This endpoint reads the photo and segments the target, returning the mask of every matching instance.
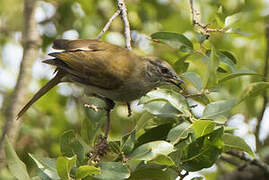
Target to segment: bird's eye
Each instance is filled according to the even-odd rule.
[[[163,74],[167,74],[168,73],[168,69],[163,67],[162,66],[161,71]]]

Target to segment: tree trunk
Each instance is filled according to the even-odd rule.
[[[35,11],[37,4],[37,0],[24,0],[24,25],[23,42],[22,40],[23,46],[23,57],[20,66],[19,74],[17,80],[15,87],[7,106],[5,112],[5,123],[2,130],[2,135],[0,141],[0,156],[1,162],[3,162],[4,156],[3,145],[4,137],[7,135],[13,144],[16,140],[21,124],[21,119],[16,121],[16,115],[19,111],[19,109],[23,106],[27,99],[26,100],[29,85],[31,80],[32,69],[32,65],[34,61],[38,56],[39,46],[40,48],[41,40],[39,34],[37,30],[37,23],[34,16],[35,15]]]

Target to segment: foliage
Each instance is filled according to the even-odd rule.
[[[136,30],[137,36],[150,33],[151,53],[167,60],[185,81],[184,91],[170,87],[162,87],[150,92],[139,100],[139,104],[143,107],[143,111],[134,113],[131,119],[127,119],[122,106],[118,105],[112,113],[112,127],[109,140],[109,149],[106,156],[102,157],[99,162],[92,162],[86,154],[93,150],[105,120],[104,112],[93,112],[87,109],[82,109],[81,104],[90,100],[76,94],[74,96],[61,94],[54,90],[37,103],[37,108],[28,113],[27,121],[22,127],[22,137],[30,137],[35,143],[26,143],[23,150],[17,150],[19,158],[6,137],[5,144],[5,150],[10,173],[17,178],[28,179],[56,180],[81,179],[89,180],[98,179],[159,179],[175,180],[181,170],[193,172],[208,168],[214,165],[222,154],[231,150],[245,152],[254,159],[256,155],[243,138],[236,136],[232,130],[227,126],[227,122],[234,114],[243,113],[247,121],[259,115],[260,107],[260,96],[269,87],[269,83],[261,77],[265,49],[263,28],[264,22],[261,13],[263,5],[261,2],[234,1],[209,1],[199,4],[201,8],[202,20],[209,23],[214,28],[224,28],[226,33],[212,33],[208,40],[194,28],[190,22],[188,5],[186,1],[164,3],[150,0],[146,1],[128,1],[128,10],[131,29]],[[42,48],[44,52],[55,38],[71,29],[79,33],[79,38],[93,38],[101,29],[116,8],[115,2],[108,0],[101,1],[85,0],[72,1],[62,0],[54,4],[50,1],[42,1],[40,7],[45,7],[53,4],[58,9],[48,23],[52,23],[57,32],[50,34],[50,26],[46,27],[46,22],[40,23],[44,31],[42,35]],[[110,37],[116,32],[122,31],[122,24],[117,20],[112,24],[111,31],[102,36],[103,40],[113,42]],[[133,38],[135,42],[135,52],[143,54],[148,53],[144,46],[146,42]],[[22,21],[7,13],[7,18],[12,22],[18,21],[14,27],[14,31],[18,31]],[[205,109],[199,115],[194,105],[198,103]],[[13,37],[8,35],[0,38],[2,45]],[[91,98],[90,103],[99,104],[103,103]],[[234,7],[228,4],[234,2]],[[30,171],[26,170],[25,163]]]

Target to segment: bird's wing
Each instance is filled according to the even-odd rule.
[[[81,50],[88,51],[101,51],[113,48],[118,46],[106,43],[101,41],[95,40],[88,40],[84,39],[74,40],[56,39],[53,43],[53,48],[56,49],[70,51],[77,51]]]
[[[106,45],[101,47],[98,40],[95,50],[68,50],[72,47],[65,47],[66,51],[58,53],[49,54],[59,60],[63,61],[69,68],[69,72],[77,77],[77,81],[80,81],[80,83],[91,85],[106,89],[113,89],[118,88],[129,78],[135,67],[135,61],[133,61],[133,58],[138,57],[133,53],[123,48],[116,46],[106,43],[102,42]],[[109,46],[108,49],[102,50],[96,50],[106,46]],[[87,46],[90,44],[88,42]]]

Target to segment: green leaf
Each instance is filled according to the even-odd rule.
[[[105,180],[121,180],[126,179],[130,176],[130,172],[126,165],[121,164],[123,163],[117,162],[103,162],[105,163],[100,163],[101,174],[97,175],[94,175],[95,178]]]
[[[217,82],[217,71],[219,63],[219,60],[216,54],[215,48],[212,45],[212,48],[210,52],[210,60],[209,60],[207,69],[206,74],[205,83],[204,83],[205,85],[205,89],[214,88],[216,86]]]
[[[197,32],[196,36],[195,36],[197,41],[201,44],[206,40],[210,37],[209,36],[201,33],[198,34]]]
[[[77,165],[79,165],[83,164],[85,156],[85,153],[83,145],[80,143],[78,139],[74,139],[72,143],[70,144],[72,148],[74,153],[77,157],[79,164]]]
[[[248,86],[242,93],[239,98],[238,104],[239,103],[246,99],[246,98],[253,97],[254,97],[258,95],[263,91],[268,88],[269,88],[269,83],[267,82],[255,82],[257,83],[253,83]]]
[[[229,133],[224,133],[223,139],[225,147],[223,148],[227,151],[231,150],[229,149],[234,149],[234,150],[246,152],[251,156],[254,158],[255,156],[253,152],[247,143],[242,138]]]
[[[204,105],[206,105],[210,103],[210,99],[209,98],[206,94],[202,94],[202,95],[193,96],[192,99]]]
[[[91,134],[94,128],[93,129],[93,124],[90,122],[88,118],[84,118],[81,123],[81,136],[86,143],[89,144],[90,144],[94,135],[92,134]]]
[[[87,117],[82,120],[81,129],[81,136],[84,141],[88,144],[93,146],[94,145],[94,141],[99,132],[100,130],[101,132],[101,128],[104,124],[106,120],[105,116],[104,115],[105,112],[103,111],[94,112],[90,110],[87,110],[86,112]],[[95,104],[99,105],[101,100],[95,98],[91,98],[91,104]]]
[[[186,79],[190,81],[194,86],[197,90],[201,91],[203,88],[202,81],[201,77],[197,74],[193,72],[187,72],[181,75],[181,76]]]
[[[147,116],[141,116],[142,118],[141,120],[141,117],[137,124],[138,125],[139,125],[140,130],[138,131],[137,129],[137,137],[139,137],[145,133],[145,131],[149,131],[151,129],[161,125],[162,124],[166,124],[168,125],[166,126],[171,128],[168,124],[172,124],[175,123],[176,119],[174,118],[164,118],[155,116],[151,114],[146,111],[145,110],[143,114],[150,114],[150,116],[146,115]],[[147,120],[143,120],[147,117],[149,118]],[[140,122],[143,121],[145,122]],[[160,133],[163,134],[165,133]],[[161,137],[163,136],[158,136]],[[135,145],[137,144],[136,142]]]
[[[178,175],[178,173],[173,170],[169,168],[164,169],[153,167],[147,167],[149,166],[143,168],[139,168],[133,172],[128,180],[173,180],[177,179]]]
[[[43,170],[37,169],[38,178],[39,176],[41,180],[60,180],[60,178],[58,179],[54,179],[50,178],[47,174],[44,173],[46,172],[41,171]]]
[[[48,158],[44,158],[31,154],[28,155],[34,160],[34,161],[41,172],[50,179],[56,180],[60,180],[60,178],[57,173],[56,166],[56,162],[52,159]]]
[[[242,13],[237,13],[230,16],[227,16],[225,19],[225,24],[224,22],[225,25],[224,26],[226,29],[232,26],[239,21],[242,16]]]
[[[110,141],[109,144],[109,148],[110,146],[111,151],[117,154],[120,154],[121,153],[120,142],[121,141]]]
[[[219,6],[218,11],[218,12],[219,13],[215,14],[215,18],[216,22],[219,27],[223,27],[224,25],[223,9],[223,6]]]
[[[148,129],[145,130],[145,134],[144,132],[141,136],[140,135],[136,142],[135,147],[137,147],[143,144],[153,141],[161,140],[165,140],[168,133],[172,126],[172,124],[171,123],[167,123],[165,124],[161,124],[155,127]]]
[[[64,157],[65,156],[72,157],[74,155],[72,147],[70,146],[71,142],[75,139],[75,134],[73,130],[69,130],[65,132],[64,132],[62,136],[60,138],[60,143],[61,151]]]
[[[257,73],[249,70],[238,70],[240,71],[236,71],[232,73],[231,73],[219,80],[219,83],[222,83],[233,78],[240,77],[238,76],[253,75],[259,76],[261,75]]]
[[[214,129],[216,125],[216,123],[212,121],[208,120],[196,120],[198,121],[194,121],[194,124],[193,122],[192,127],[194,131],[196,138],[203,136],[212,132]]]
[[[187,55],[186,55],[182,57],[173,64],[173,66],[177,74],[181,74],[187,71],[188,67],[189,67],[189,63],[184,61],[191,55],[189,54]]]
[[[135,128],[132,132],[122,137],[121,144],[121,152],[124,152],[124,154],[128,154],[133,150],[134,146],[136,133],[136,129]]]
[[[220,115],[213,118],[215,119],[213,121],[216,123],[221,124],[225,124],[227,121],[227,117],[224,116],[224,115]]]
[[[236,130],[238,130],[238,128],[228,127],[229,126],[224,126],[224,132],[227,133],[232,133]]]
[[[224,115],[230,111],[236,104],[237,101],[235,100],[221,100],[223,101],[219,101],[213,102],[207,105],[204,110],[203,115],[201,119],[210,119],[215,120],[213,119],[220,115]]]
[[[237,34],[243,36],[248,37],[254,34],[248,32],[244,32],[239,28],[230,28],[228,29],[227,29],[225,33],[228,34]]]
[[[195,141],[195,138],[193,133],[191,134],[186,138],[178,143],[174,146],[175,151],[169,154],[169,157],[173,158],[172,159],[176,165],[176,166],[180,166],[181,165],[181,161],[183,154],[185,148],[191,143]]]
[[[164,118],[178,118],[180,113],[178,110],[166,102],[162,100],[155,100],[155,101],[148,103],[144,105],[144,109],[150,113],[156,116]]]
[[[222,67],[219,66],[217,70],[217,72],[224,73],[228,73],[228,71],[227,71]]]
[[[135,149],[128,157],[129,158],[136,160],[142,160],[149,161],[155,158],[159,155],[161,154],[166,155],[170,154],[174,149],[173,150],[173,145],[165,141],[154,141],[142,145]]]
[[[100,168],[96,168],[95,166],[84,165],[82,166],[81,166],[77,169],[76,170],[75,175],[77,179],[81,179],[86,177],[90,175],[96,174],[100,174],[101,172]]]
[[[148,162],[151,163],[160,165],[173,166],[175,165],[173,160],[168,156],[161,154],[160,153],[157,157],[150,161]]]
[[[194,177],[190,180],[203,180],[205,178],[201,177]]]
[[[85,154],[84,148],[80,142],[76,139],[75,134],[73,130],[69,130],[65,132],[64,132],[62,136],[60,137],[60,141],[61,151],[63,156],[71,157],[75,155],[76,155],[80,165],[81,164],[82,164],[84,160]]]
[[[204,168],[208,168],[212,166],[218,158],[222,151],[224,143],[223,142],[222,138],[224,131],[223,132],[223,127],[220,128],[215,130],[211,133],[204,136],[198,138],[184,149],[181,162],[182,163],[180,166],[187,171],[196,171],[200,170]]]
[[[71,170],[76,164],[76,160],[77,160],[76,156],[70,157],[71,158],[67,157],[65,157],[61,156],[57,158],[56,165],[57,172],[59,176],[62,180],[70,180],[70,176],[69,174]]]
[[[183,35],[178,33],[166,32],[158,32],[151,35],[151,38],[156,41],[156,40],[164,43],[174,48],[178,49],[182,48],[183,45],[191,50],[193,49],[193,45],[191,41]]]
[[[36,177],[32,177],[32,180],[45,180],[43,179],[42,179],[38,176],[34,176]]]
[[[175,144],[181,141],[182,140],[187,138],[190,133],[193,133],[193,131],[191,127],[192,126],[191,124],[187,122],[184,122],[180,124],[170,130],[167,136],[167,140],[168,140],[173,144]]]
[[[220,66],[222,63],[228,66],[233,72],[237,70],[236,69],[235,63],[236,65],[236,60],[232,53],[231,53],[227,51],[218,51],[217,54],[219,58],[220,62]]]
[[[219,51],[220,53],[224,55],[228,58],[230,59],[228,60],[230,60],[234,63],[232,64],[237,64],[237,60],[233,53],[228,51]]]
[[[154,116],[150,113],[146,111],[138,118],[138,119],[136,123],[136,127],[135,128],[137,132],[140,132],[138,131],[142,129],[146,126],[145,125],[152,119],[157,117]]]
[[[25,164],[20,160],[12,146],[7,136],[5,136],[4,144],[4,148],[5,152],[6,160],[8,167],[12,175],[16,177],[17,179],[22,180],[31,180],[31,179],[27,171]]]
[[[149,104],[153,103],[158,100],[159,103],[161,100],[167,102],[179,111],[183,113],[184,115],[188,117],[190,113],[187,101],[181,94],[175,92],[175,91],[167,89],[160,89],[152,91],[151,91],[141,98],[139,102],[141,104],[146,104],[145,107]],[[172,115],[175,111],[170,108],[166,109],[171,111]],[[155,108],[161,111],[160,106],[157,108],[158,106]],[[178,115],[179,114],[175,115],[178,116]],[[163,107],[162,105],[161,107]],[[166,107],[168,107],[167,105]],[[156,104],[155,105],[156,107]]]

